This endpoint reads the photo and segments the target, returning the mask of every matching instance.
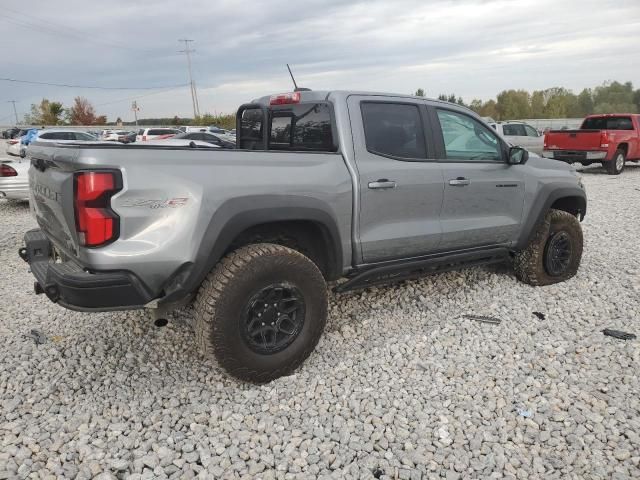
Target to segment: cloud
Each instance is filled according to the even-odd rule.
[[[3,57],[3,71],[10,77],[52,82],[110,86],[157,86],[185,83],[188,79],[185,59],[178,38],[194,38],[193,66],[202,111],[232,112],[236,106],[259,96],[292,89],[285,63],[291,64],[299,84],[315,89],[347,89],[410,92],[423,87],[431,97],[450,92],[467,99],[492,97],[505,88],[535,89],[561,85],[576,90],[614,79],[640,84],[640,52],[632,46],[640,43],[640,4],[635,0],[517,0],[432,0],[364,1],[312,0],[293,3],[282,0],[256,1],[115,1],[90,6],[81,1],[37,2],[31,0],[7,8],[0,17],[1,44],[14,46],[16,54]],[[192,112],[188,87],[163,93],[80,90],[0,83],[0,100],[16,99],[22,113],[44,96],[71,104],[74,95],[84,95],[110,117],[132,118],[130,99],[137,96],[142,116],[190,116]],[[0,114],[0,118],[11,112],[7,103]]]

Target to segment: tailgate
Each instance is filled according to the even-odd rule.
[[[557,130],[548,132],[545,137],[545,150],[563,150],[586,151],[600,150],[601,138],[601,130]]]
[[[39,226],[55,244],[69,255],[77,256],[78,242],[75,225],[73,198],[74,192],[74,171],[76,167],[74,162],[78,155],[78,149],[70,148],[62,148],[51,146],[42,147],[35,145],[30,147],[31,165],[29,169],[30,200],[31,208]]]

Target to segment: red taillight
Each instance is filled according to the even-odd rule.
[[[116,192],[120,190],[119,173],[113,172],[80,172],[75,174],[75,211],[76,227],[81,244],[88,247],[95,247],[103,245],[117,238],[119,231],[119,217],[110,209],[110,199]]]
[[[12,177],[17,176],[17,173],[15,169],[14,169],[10,166],[6,164],[0,164],[0,177]]]
[[[8,144],[13,145],[17,144],[21,140],[16,139],[12,139],[8,141]]]
[[[291,93],[287,93],[270,96],[270,105],[296,104],[300,102],[300,92],[293,92]]]
[[[600,141],[600,147],[603,148],[608,148],[609,146],[609,140],[606,132],[602,131],[604,132],[601,132]]]

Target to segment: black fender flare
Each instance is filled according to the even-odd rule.
[[[285,221],[311,221],[320,226],[333,250],[329,256],[329,276],[339,276],[343,269],[343,249],[337,220],[333,215],[329,207],[321,201],[311,197],[282,195],[258,195],[232,199],[222,204],[215,212],[205,230],[194,262],[190,262],[181,266],[165,285],[165,295],[159,303],[166,304],[178,301],[194,292],[240,234],[249,228],[264,224]]]
[[[585,191],[578,186],[572,187],[559,187],[555,184],[548,184],[540,190],[534,201],[526,219],[524,220],[520,235],[516,243],[515,250],[521,250],[527,247],[529,242],[548,211],[555,202],[563,198],[576,198],[579,204],[578,207],[581,221],[585,217],[587,208],[587,199]]]

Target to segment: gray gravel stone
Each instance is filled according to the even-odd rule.
[[[398,285],[330,297],[328,327],[316,350],[295,375],[260,386],[242,384],[223,375],[212,359],[202,359],[195,348],[190,308],[176,312],[166,328],[157,330],[144,312],[80,313],[66,310],[33,293],[31,275],[16,253],[24,232],[35,225],[26,205],[0,201],[0,269],[3,287],[0,314],[0,478],[182,478],[389,478],[640,478],[640,354],[638,341],[619,341],[600,334],[605,327],[640,333],[640,258],[636,241],[640,236],[640,167],[629,164],[622,175],[610,178],[598,168],[586,168],[583,176],[591,203],[584,223],[585,251],[579,275],[566,283],[537,289],[518,283],[508,268],[497,267],[442,274]],[[486,325],[463,318],[463,314],[489,315],[502,319],[501,325]],[[43,332],[48,342],[39,346],[26,336],[32,328]],[[528,419],[518,414],[518,409],[532,413]],[[544,312],[544,321],[531,312]]]

